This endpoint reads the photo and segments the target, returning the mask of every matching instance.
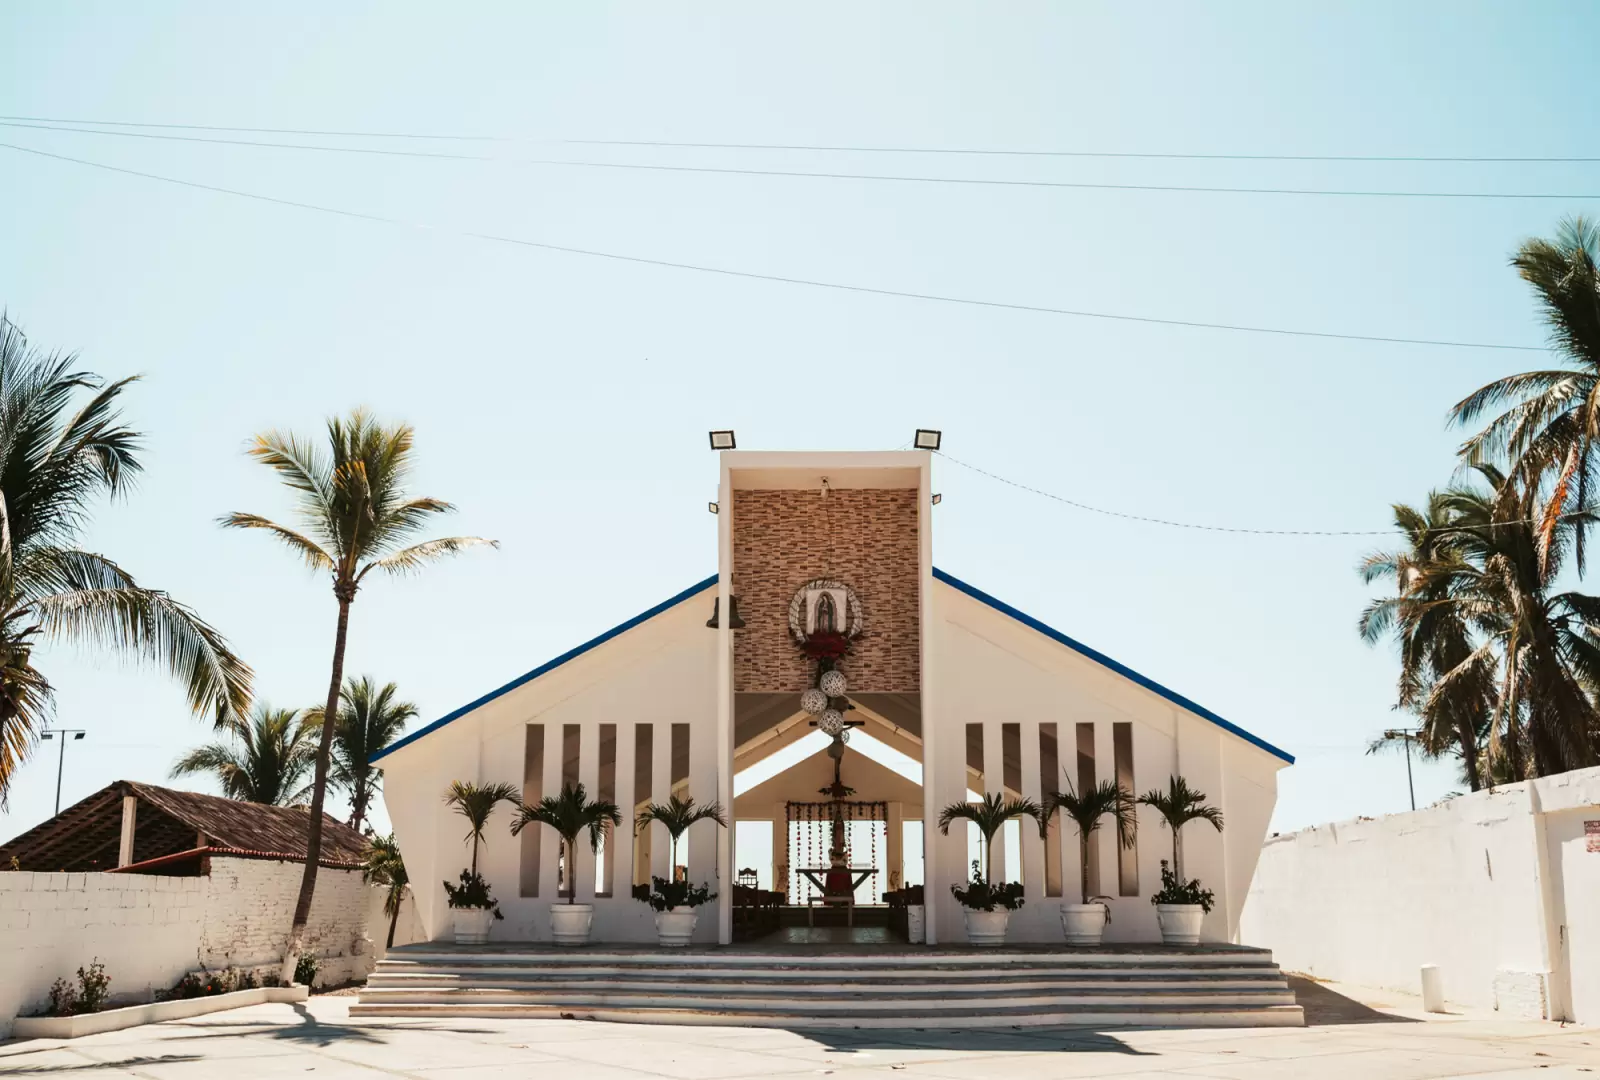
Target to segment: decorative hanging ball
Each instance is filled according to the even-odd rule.
[[[819,730],[831,736],[836,736],[847,730],[843,714],[838,710],[830,708],[822,713],[818,721]]]
[[[820,686],[821,692],[831,698],[840,697],[846,695],[848,683],[845,674],[837,669],[833,669],[823,673],[820,679]]]
[[[827,709],[829,695],[823,690],[816,688],[811,688],[804,691],[801,697],[801,707],[807,713],[814,716],[822,715]],[[824,684],[826,681],[826,676],[824,676]]]
[[[850,729],[846,726],[840,730],[837,736],[838,742],[841,744],[847,744],[850,740]]]

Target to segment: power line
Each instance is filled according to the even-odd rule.
[[[475,231],[444,229],[372,213],[315,204],[152,173],[8,143],[0,142],[0,148],[167,184],[354,219],[505,244],[627,263],[820,289],[992,309],[1174,327],[1314,339],[1523,352],[1547,352],[1543,347],[1522,345],[1356,334],[1210,322],[1122,314],[899,290],[740,270],[575,247]]]
[[[538,139],[515,136],[342,130],[139,122],[93,119],[0,115],[0,120],[60,124],[80,124],[115,127],[335,137],[633,147],[640,148],[740,150],[832,153],[853,153],[1156,160],[1405,163],[1567,164],[1600,162],[1600,156],[1533,156],[1411,155],[1207,153],[990,148],[930,147],[599,139]]]
[[[933,451],[942,459],[1002,484],[1087,512],[1123,520],[1190,530],[1243,535],[1308,537],[1398,536],[1396,527],[1385,529],[1337,530],[1307,529],[1278,529],[1222,526],[1179,521],[1106,509],[1077,501],[1003,476],[954,457],[943,451]],[[1430,530],[1435,533],[1454,532],[1468,532],[1481,529],[1542,524],[1545,519],[1540,517],[1454,526],[1443,526]],[[1592,516],[1587,512],[1580,511],[1558,515],[1559,521]]]
[[[168,134],[145,131],[110,131],[0,119],[0,127],[140,139],[372,156],[467,161],[530,166],[711,175],[863,181],[889,183],[1095,191],[1127,191],[1157,193],[1224,194],[1405,199],[1579,201],[1600,199],[1600,193],[1367,190],[1279,187],[1121,183],[832,172],[534,158],[520,158],[447,152],[321,145]]]

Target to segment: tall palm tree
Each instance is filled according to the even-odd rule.
[[[393,832],[385,836],[372,838],[363,866],[363,878],[365,882],[386,887],[383,912],[390,917],[386,948],[393,949],[398,918],[408,883],[408,875]]]
[[[451,784],[444,798],[445,803],[467,820],[470,827],[464,842],[470,841],[472,848],[471,871],[476,876],[479,845],[485,841],[484,831],[488,820],[496,806],[502,802],[518,804],[518,790],[510,783],[479,784],[456,781]],[[513,834],[517,831],[513,825]]]
[[[1133,797],[1113,780],[1106,780],[1078,795],[1068,780],[1069,790],[1065,792],[1053,792],[1047,797],[1046,804],[1051,812],[1059,810],[1077,825],[1080,838],[1080,870],[1081,904],[1090,904],[1089,875],[1090,838],[1107,816],[1116,824],[1119,843],[1130,850],[1134,845],[1136,829],[1136,812]]]
[[[336,717],[331,754],[330,778],[333,785],[347,794],[351,805],[350,826],[359,832],[372,799],[381,788],[380,772],[373,766],[373,759],[400,735],[408,722],[419,714],[414,703],[397,700],[397,686],[392,681],[378,688],[369,676],[347,679],[340,692],[340,706]],[[304,712],[305,724],[319,729],[325,719],[322,706],[314,706]]]
[[[1458,403],[1451,412],[1456,423],[1469,424],[1495,413],[1486,425],[1464,443],[1461,452],[1467,465],[1506,463],[1527,507],[1541,512],[1540,549],[1547,548],[1562,510],[1587,510],[1600,462],[1595,443],[1600,433],[1600,258],[1600,225],[1581,216],[1562,220],[1554,240],[1532,239],[1523,244],[1510,262],[1535,291],[1549,329],[1551,348],[1560,356],[1564,366],[1527,371],[1493,380]],[[1573,541],[1581,573],[1586,524],[1578,526]]]
[[[651,822],[659,822],[668,830],[670,839],[670,857],[674,877],[678,863],[678,849],[680,838],[695,823],[709,819],[724,828],[728,827],[726,815],[719,801],[706,805],[698,805],[692,796],[685,798],[672,793],[667,804],[650,804],[638,814],[635,824],[636,829],[646,828]]]
[[[213,627],[162,591],[145,588],[111,558],[76,546],[95,501],[128,495],[141,468],[142,435],[124,424],[118,400],[133,379],[108,382],[78,367],[76,356],[34,350],[18,327],[0,313],[0,808],[6,804],[13,776],[33,750],[53,707],[54,687],[33,662],[33,650],[41,644],[69,643],[99,648],[160,666],[184,683],[190,709],[219,723],[245,712],[251,699],[251,671]]]
[[[296,709],[276,709],[258,702],[249,718],[231,717],[223,723],[231,739],[226,742],[214,742],[191,750],[175,763],[170,773],[173,778],[207,772],[217,779],[225,795],[236,800],[281,806],[303,805],[308,789],[305,780],[313,765],[315,751],[313,731],[298,721]]]
[[[315,887],[322,836],[322,819],[336,712],[342,681],[350,608],[362,584],[374,569],[396,576],[411,573],[436,560],[470,546],[494,543],[475,537],[454,537],[409,543],[428,520],[455,508],[440,499],[409,496],[406,487],[413,461],[414,431],[406,424],[385,425],[358,408],[347,417],[328,420],[326,451],[287,433],[272,431],[256,436],[247,453],[270,468],[297,495],[300,531],[251,513],[232,513],[220,519],[223,527],[265,530],[285,544],[313,569],[329,573],[337,607],[332,664],[314,770],[307,857],[284,960],[283,980],[289,981],[301,947]]]
[[[1223,831],[1224,821],[1221,809],[1205,804],[1206,795],[1190,787],[1183,776],[1172,775],[1167,790],[1153,789],[1138,798],[1137,802],[1152,808],[1162,817],[1172,833],[1173,845],[1173,872],[1180,881],[1184,881],[1182,859],[1181,830],[1184,825],[1195,820],[1206,820],[1219,832]]]
[[[1007,821],[1024,817],[1034,820],[1043,834],[1047,828],[1048,818],[1044,807],[1034,800],[1026,798],[1009,798],[999,793],[988,793],[980,802],[974,803],[964,801],[950,804],[941,811],[938,823],[941,834],[948,835],[951,824],[958,820],[966,820],[976,825],[983,838],[985,884],[994,884],[994,863],[993,840]]]
[[[1493,714],[1497,683],[1495,657],[1476,653],[1477,639],[1461,605],[1452,602],[1452,590],[1476,573],[1464,557],[1459,542],[1458,495],[1431,491],[1424,511],[1399,503],[1393,507],[1396,526],[1407,541],[1404,549],[1370,554],[1358,568],[1364,582],[1389,581],[1392,593],[1371,602],[1361,615],[1358,631],[1370,645],[1391,633],[1399,645],[1401,662],[1397,707],[1415,715],[1419,722],[1419,746],[1426,757],[1438,757],[1450,751],[1460,754],[1464,776],[1474,792],[1484,783],[1479,754]],[[1460,671],[1441,686],[1444,675]]]
[[[516,836],[529,824],[539,823],[551,827],[562,840],[566,862],[567,898],[569,903],[575,903],[577,891],[577,839],[581,833],[588,833],[591,849],[597,854],[607,826],[614,828],[622,823],[621,809],[613,802],[604,800],[590,801],[583,783],[565,785],[559,796],[546,796],[536,805],[522,804],[510,832]]]

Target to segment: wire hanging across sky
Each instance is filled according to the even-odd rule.
[[[382,215],[300,201],[153,173],[0,141],[2,149],[195,190],[200,190],[323,214],[484,241],[619,262],[818,289],[981,308],[1119,322],[1286,337],[1434,347],[1546,353],[1544,346],[1449,340],[1309,330],[1144,316],[901,290],[741,270],[576,247],[476,231],[442,228]]]
[[[538,158],[518,158],[454,152],[323,145],[120,130],[106,130],[0,119],[0,127],[77,134],[255,148],[543,167],[691,174],[934,185],[1160,193],[1216,194],[1403,199],[1581,201],[1600,199],[1600,192],[1583,193],[1340,189],[1257,186],[1197,185],[928,176],[908,174],[855,173]]]

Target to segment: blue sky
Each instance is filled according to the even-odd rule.
[[[236,509],[284,514],[287,501],[241,451],[250,433],[275,425],[311,432],[326,414],[362,403],[419,429],[422,491],[460,504],[452,529],[499,538],[503,549],[363,591],[354,611],[349,670],[397,681],[430,719],[700,579],[714,568],[712,427],[736,427],[743,448],[891,448],[921,425],[943,428],[951,455],[1092,505],[1201,523],[1311,529],[1384,528],[1390,501],[1417,499],[1452,472],[1448,405],[1492,376],[1539,361],[1537,354],[1263,336],[959,307],[631,265],[460,238],[463,230],[784,276],[1165,318],[1536,346],[1544,334],[1507,254],[1594,200],[1402,199],[920,185],[419,160],[0,129],[1,141],[153,173],[401,219],[432,231],[331,217],[0,150],[0,302],[39,344],[78,351],[94,371],[146,376],[127,398],[129,417],[149,433],[148,472],[136,497],[97,515],[86,540],[218,623],[256,668],[263,697],[302,706],[323,694],[334,611],[329,590],[262,537],[221,532],[215,516]],[[1595,9],[1583,4],[1233,5],[807,5],[802,11],[743,5],[454,5],[232,6],[12,3],[1,14],[0,112],[17,115],[291,128],[489,134],[531,140],[465,146],[493,156],[1139,184],[1600,194],[1600,165],[1240,162],[626,149],[561,145],[572,139],[1269,154],[1584,155],[1600,144],[1591,80]],[[1392,716],[1394,657],[1357,640],[1354,621],[1367,595],[1352,570],[1372,539],[1253,537],[1166,529],[1087,515],[938,462],[937,564],[1300,755],[1283,777],[1275,828],[1405,808],[1404,762],[1361,753]],[[121,777],[160,780],[179,751],[207,735],[169,681],[100,657],[57,648],[40,658],[59,690],[60,722],[91,731],[68,751],[64,802]],[[57,764],[50,746],[19,775],[0,837],[49,816]],[[1447,765],[1419,770],[1419,801],[1458,787]]]

